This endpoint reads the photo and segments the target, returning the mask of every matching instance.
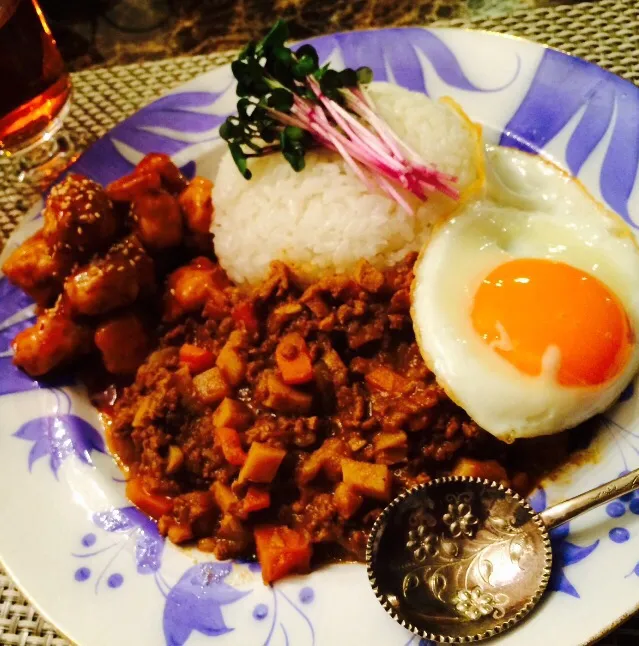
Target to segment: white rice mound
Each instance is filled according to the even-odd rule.
[[[455,202],[438,194],[421,203],[411,195],[409,199],[416,208],[415,215],[408,214],[395,202],[380,192],[371,192],[335,152],[320,150],[306,154],[306,168],[297,174],[279,153],[249,161],[253,177],[247,181],[241,176],[228,152],[223,156],[214,183],[213,197],[215,213],[212,229],[216,254],[222,266],[236,283],[255,283],[266,277],[271,261],[280,260],[292,265],[302,277],[311,280],[327,273],[349,273],[362,258],[381,268],[397,263],[409,252],[419,250],[427,239],[433,224],[455,209]],[[460,111],[450,105],[387,83],[374,83],[368,90],[380,114],[399,136],[411,146],[423,160],[441,170],[458,177],[458,188],[463,192],[482,176],[480,148],[481,133]]]

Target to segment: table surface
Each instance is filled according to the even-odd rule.
[[[329,0],[150,0],[39,0],[46,14],[64,57],[72,71],[99,65],[111,65],[153,60],[186,54],[193,55],[241,47],[246,41],[263,35],[271,25],[275,16],[288,20],[292,38],[299,39],[334,31],[428,23],[434,20],[485,16],[522,9],[561,4],[570,4],[570,0]]]
[[[260,5],[259,0],[71,0],[41,0],[69,66],[73,70],[74,98],[71,112],[65,124],[76,146],[82,150],[121,120],[168,89],[230,59],[226,49],[240,46],[249,38],[261,35],[273,21],[273,6],[278,15],[291,19],[295,38],[344,29],[429,23],[435,18],[441,19],[436,24],[484,29],[525,37],[583,57],[639,84],[639,2],[635,0],[601,0],[597,2],[560,4],[528,0],[340,0],[332,3],[315,0],[276,0]],[[34,610],[0,567],[0,646],[68,646],[68,642]],[[0,246],[38,195],[16,185],[14,165],[0,158]],[[639,646],[639,616],[600,642],[599,646]],[[166,58],[182,54],[204,54],[178,58]],[[116,62],[132,64],[112,67]],[[126,31],[117,25],[128,25]]]

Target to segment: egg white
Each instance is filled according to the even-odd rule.
[[[558,383],[550,366],[537,377],[524,374],[493,350],[472,327],[471,314],[475,294],[482,280],[497,266],[515,258],[538,258],[565,262],[598,278],[616,295],[624,306],[635,335],[639,327],[639,253],[633,235],[621,218],[596,202],[577,181],[541,158],[511,149],[492,147],[487,150],[487,180],[485,194],[481,199],[462,206],[454,216],[435,231],[416,264],[412,296],[412,316],[416,335],[426,362],[448,394],[483,428],[505,441],[554,433],[575,426],[605,409],[615,401],[639,368],[639,349],[635,340],[629,360],[620,373],[606,383],[590,387],[566,387]]]

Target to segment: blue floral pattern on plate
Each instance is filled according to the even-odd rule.
[[[578,122],[569,140],[566,151],[567,166],[573,175],[577,176],[607,132],[612,130],[599,177],[601,194],[610,207],[629,221],[628,203],[635,183],[639,166],[639,88],[585,61],[567,56],[559,51],[547,49],[527,93],[518,110],[505,127],[500,143],[536,153],[543,149],[572,119],[577,118]],[[556,101],[558,87],[562,87],[562,101]]]
[[[165,584],[159,572],[161,567],[164,548],[164,539],[159,533],[155,523],[135,507],[127,506],[93,514],[93,523],[105,532],[116,535],[105,546],[92,531],[83,535],[80,542],[82,549],[71,554],[74,558],[90,563],[97,562],[104,555],[109,556],[95,579],[94,590],[98,593],[106,575],[106,585],[113,589],[119,588],[124,582],[124,576],[112,568],[131,540],[135,542],[134,556],[137,574],[147,575],[153,574],[159,587]],[[93,576],[93,570],[85,564],[75,570],[74,579],[83,583]]]
[[[28,458],[28,468],[30,473],[38,459],[49,457],[49,467],[57,480],[61,464],[73,455],[86,464],[92,464],[91,455],[92,451],[105,452],[104,440],[100,434],[90,423],[78,416],[71,413],[71,401],[68,395],[62,390],[52,390],[56,399],[55,414],[36,418],[25,423],[14,433],[14,437],[33,443]],[[59,412],[62,406],[66,406],[67,412]]]

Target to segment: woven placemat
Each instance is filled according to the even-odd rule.
[[[600,0],[599,2],[582,3],[557,7],[518,11],[508,15],[438,22],[436,25],[489,30],[527,38],[558,48],[597,64],[639,85],[639,1]],[[104,134],[120,121],[170,88],[178,85],[216,66],[229,62],[232,53],[214,54],[79,72],[73,75],[74,91],[73,105],[66,126],[76,146],[81,150]],[[0,646],[68,646],[69,642],[57,634],[54,627],[44,621],[16,588],[9,577],[0,568]],[[0,159],[0,243],[10,234],[19,219],[37,198],[35,192],[16,188],[14,165],[9,161]],[[639,646],[639,619],[634,619],[605,639],[599,646]]]

